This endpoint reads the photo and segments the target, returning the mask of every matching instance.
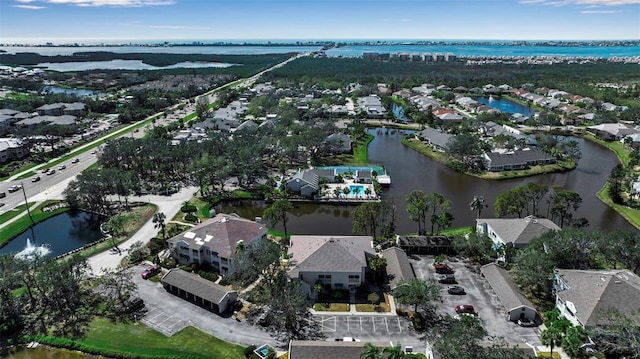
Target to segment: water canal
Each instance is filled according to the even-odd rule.
[[[383,195],[386,200],[395,200],[398,210],[397,233],[409,233],[417,231],[417,224],[409,220],[404,199],[411,190],[419,189],[429,193],[438,192],[452,201],[453,227],[468,226],[475,223],[475,215],[468,207],[474,195],[483,195],[488,206],[483,213],[483,217],[493,217],[494,211],[493,204],[499,194],[528,182],[535,182],[550,185],[557,184],[579,193],[584,200],[574,218],[586,217],[589,221],[591,229],[611,230],[621,228],[634,228],[613,210],[602,203],[595,195],[605,182],[611,170],[618,162],[614,154],[606,149],[585,140],[577,139],[582,149],[582,158],[579,162],[577,169],[566,173],[557,173],[519,179],[497,181],[483,180],[458,173],[437,162],[406,147],[400,142],[402,135],[401,131],[371,130],[376,138],[369,144],[369,162],[383,164],[387,172],[392,178],[392,186],[384,191]],[[312,204],[297,204],[294,213],[289,216],[288,232],[299,234],[320,234],[347,235],[351,234],[351,212],[354,207],[347,205]],[[237,201],[218,205],[217,210],[227,213],[235,212],[247,218],[261,217],[265,204],[261,201]],[[542,212],[546,212],[546,203],[541,203]]]

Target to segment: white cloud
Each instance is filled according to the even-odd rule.
[[[619,10],[582,10],[584,11],[580,11],[580,13],[585,14],[609,14],[620,13],[623,11]]]
[[[101,6],[124,7],[132,7],[155,6],[173,5],[176,2],[173,0],[42,0],[45,2],[51,4],[68,4],[83,7],[97,7]],[[26,1],[24,0],[18,0],[21,1]],[[28,1],[33,1],[31,0],[25,0]]]
[[[208,27],[199,27],[191,26],[171,25],[151,25],[147,26],[142,26],[145,27],[156,29],[168,29],[187,30],[204,30],[211,29]]]
[[[44,9],[46,8],[42,6],[30,5],[12,5],[12,7],[24,9],[33,10],[39,10]]]
[[[640,0],[563,0],[559,1],[555,0],[520,0],[519,3],[524,4],[539,4],[557,6],[576,5],[592,7],[605,6],[620,6],[627,5],[640,4]]]

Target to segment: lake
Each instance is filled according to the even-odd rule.
[[[38,347],[30,349],[25,348],[12,350],[3,358],[8,359],[102,359],[107,357],[89,355],[81,352],[58,348],[54,348],[43,346],[38,346]]]
[[[519,113],[527,117],[531,117],[535,115],[535,110],[504,98],[498,97],[480,97],[478,98],[473,98],[477,101],[490,107],[495,108],[503,112],[515,114],[515,113]]]
[[[38,67],[60,72],[77,71],[83,71],[100,69],[111,70],[117,69],[122,70],[157,70],[181,68],[225,68],[235,66],[234,64],[211,62],[195,62],[187,61],[165,66],[154,66],[143,63],[142,60],[129,60],[116,59],[108,61],[67,62],[53,63],[40,63],[35,66]]]
[[[34,226],[21,234],[0,249],[0,255],[8,253],[17,253],[23,251],[27,245],[28,241],[34,246],[43,246],[49,249],[48,256],[54,257],[82,247],[86,245],[94,242],[104,237],[99,228],[101,217],[84,211],[77,211],[71,210],[50,218]]]
[[[371,163],[383,164],[387,172],[393,179],[391,187],[383,191],[383,199],[396,201],[398,219],[396,223],[397,233],[408,233],[417,232],[417,224],[409,220],[404,198],[412,190],[419,189],[427,193],[439,193],[452,201],[451,212],[454,216],[453,227],[469,226],[475,224],[475,213],[470,210],[469,205],[474,195],[483,195],[488,206],[483,212],[483,217],[492,218],[495,211],[493,205],[498,195],[510,189],[531,182],[543,183],[550,186],[556,184],[579,193],[583,200],[581,207],[575,214],[575,218],[586,217],[589,221],[591,229],[612,230],[620,228],[633,229],[631,225],[613,210],[602,203],[594,194],[605,184],[611,169],[619,162],[613,153],[593,143],[577,138],[583,154],[576,170],[563,173],[556,173],[525,178],[499,181],[484,180],[458,173],[439,163],[408,148],[401,144],[402,132],[395,130],[369,130],[375,137],[369,146],[368,156]],[[351,212],[355,206],[347,205],[307,204],[296,204],[294,212],[289,215],[288,228],[289,233],[322,235],[352,235]],[[227,213],[235,212],[246,218],[261,217],[265,206],[264,201],[235,201],[219,205],[215,210]],[[541,213],[546,214],[547,206],[544,200],[541,204]]]

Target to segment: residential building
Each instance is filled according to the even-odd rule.
[[[364,112],[367,117],[374,118],[378,118],[382,117],[386,114],[386,110],[382,104],[380,98],[376,95],[369,95],[369,96],[357,99],[358,105],[361,111]]]
[[[497,248],[502,245],[508,245],[516,249],[526,247],[531,240],[540,236],[550,231],[556,231],[562,229],[553,222],[545,218],[538,218],[534,216],[529,216],[522,218],[504,218],[482,219],[476,219],[476,226],[478,233],[482,233],[487,234]]]
[[[221,314],[227,311],[236,302],[238,297],[236,291],[230,289],[203,278],[194,273],[190,273],[177,268],[172,268],[167,274],[162,277],[161,282],[164,288],[169,292],[185,299],[208,310]]]
[[[188,265],[195,263],[199,265],[207,265],[224,276],[231,271],[231,259],[239,242],[247,244],[257,240],[266,240],[267,227],[260,223],[243,218],[235,214],[219,214],[214,217],[168,240],[169,248],[173,257],[179,264]]]
[[[351,153],[352,149],[352,142],[350,136],[346,134],[342,133],[335,133],[328,136],[323,142],[328,145],[332,153],[336,154],[345,153]]]
[[[336,289],[349,289],[354,290],[364,284],[367,265],[367,257],[376,255],[373,246],[373,238],[369,236],[325,236],[303,235],[292,235],[288,255],[291,262],[291,266],[288,272],[289,277],[299,280],[302,285],[303,290],[313,297],[313,287],[318,283]]]
[[[606,314],[611,310],[615,310],[624,315],[633,315],[640,307],[640,277],[627,269],[609,270],[580,270],[556,269],[553,288],[556,299],[556,306],[560,311],[561,315],[574,324],[582,326],[586,328],[601,325],[611,324]]]
[[[289,343],[288,354],[288,359],[360,359],[365,347],[366,342],[356,341],[302,341],[294,340]],[[384,342],[372,342],[373,345],[379,348],[384,348],[390,345]]]
[[[386,269],[386,273],[389,284],[389,288],[392,292],[401,284],[416,278],[414,271],[405,251],[397,247],[391,247],[382,251],[381,254],[387,261]]]
[[[287,189],[294,193],[298,194],[305,197],[312,197],[318,192],[319,186],[319,176],[315,171],[311,170],[302,170],[297,173],[291,178],[287,180],[285,185]]]
[[[19,139],[13,138],[0,138],[0,163],[5,163],[14,160],[18,160],[24,158],[29,155],[29,151]]]
[[[485,168],[489,171],[496,172],[508,170],[512,170],[525,169],[535,165],[555,163],[556,159],[536,148],[524,148],[513,151],[503,152],[492,152],[483,154]]]
[[[625,124],[619,123],[604,123],[597,125],[588,127],[587,130],[592,133],[599,138],[608,141],[618,141],[623,139],[624,137],[638,133],[640,133],[640,131],[631,126]]]
[[[427,126],[424,130],[418,133],[418,137],[423,141],[429,144],[437,150],[440,151],[444,151],[448,143],[454,136],[436,129]]]
[[[481,272],[484,277],[497,295],[505,310],[509,321],[517,322],[520,319],[526,318],[532,321],[539,320],[537,311],[533,305],[520,291],[518,287],[505,269],[499,266],[495,263],[490,263],[481,267]]]

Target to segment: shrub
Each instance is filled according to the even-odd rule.
[[[185,215],[184,219],[189,222],[198,222],[198,217],[191,213],[187,213],[189,214]]]
[[[197,209],[195,205],[187,204],[189,205],[182,206],[181,208],[181,212],[186,213],[190,213],[197,212]]]
[[[176,260],[174,258],[170,257],[167,257],[161,264],[162,266],[168,269],[175,268],[177,264]]]
[[[231,284],[231,280],[227,277],[223,277],[219,282],[219,284],[224,286],[229,285]]]
[[[255,345],[251,345],[244,348],[244,354],[245,358],[249,358],[253,353],[256,348],[257,350],[257,346]]]
[[[201,277],[210,281],[214,282],[220,277],[216,273],[203,270],[200,270],[198,273]]]
[[[378,304],[380,301],[380,295],[374,291],[367,296],[367,300],[369,304]]]
[[[180,265],[180,269],[185,271],[188,272],[192,272],[192,268],[189,266],[184,265]]]

